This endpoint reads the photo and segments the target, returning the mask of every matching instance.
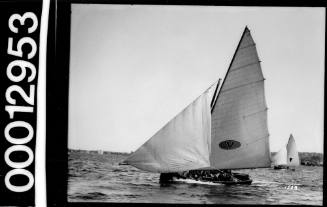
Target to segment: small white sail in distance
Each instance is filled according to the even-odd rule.
[[[291,134],[286,147],[287,149],[287,165],[290,166],[296,166],[300,165],[299,157],[298,152],[296,146],[295,140],[292,134]]]
[[[277,152],[276,153],[272,158],[272,164],[275,166],[285,165],[286,167],[287,163],[287,151],[285,146]]]
[[[129,157],[124,162],[140,169],[152,172],[176,172],[202,168],[231,169],[265,167],[270,167],[269,135],[267,125],[267,108],[264,93],[264,80],[255,45],[247,26],[243,33],[224,80],[210,115],[210,102],[207,91],[203,94],[166,125]]]

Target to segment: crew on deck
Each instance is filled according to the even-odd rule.
[[[190,171],[185,171],[177,173],[161,173],[160,178],[160,182],[164,183],[165,182],[173,181],[173,178],[177,178],[198,180],[211,181],[235,181],[235,177],[232,174],[230,170],[192,170]]]

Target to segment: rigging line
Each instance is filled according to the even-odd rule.
[[[189,104],[184,108],[181,112],[183,111],[189,106],[196,100],[200,97],[205,93],[206,93],[218,82],[219,82],[220,79],[217,80],[210,85],[205,91],[198,96]]]
[[[217,83],[219,82],[220,78],[219,79],[213,82],[201,95],[197,97],[197,98],[201,96],[202,94],[206,92],[210,89]]]
[[[238,88],[249,85],[253,84],[258,83],[265,80],[264,78],[262,79],[261,79],[257,81],[244,84],[231,88],[219,91],[223,93],[224,92],[232,90]]]

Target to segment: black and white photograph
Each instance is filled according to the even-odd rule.
[[[67,202],[203,204],[323,205],[324,94],[325,56],[325,7],[281,7],[156,5],[82,4],[72,3],[71,7],[68,109],[68,141]]]

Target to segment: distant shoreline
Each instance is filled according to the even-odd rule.
[[[72,149],[68,149],[68,152],[79,152],[83,153],[96,154],[108,154],[123,155],[130,155],[134,152],[126,153],[128,152],[116,152],[101,150],[88,150]]]
[[[301,165],[310,166],[323,166],[323,153],[311,152],[299,152],[299,157]],[[272,156],[277,152],[272,152],[271,154]]]
[[[323,153],[311,152],[299,152],[299,156],[301,165],[310,166],[323,166]],[[73,153],[75,152],[91,154],[96,154],[115,155],[121,155],[128,156],[132,154],[133,152],[128,153],[126,152],[116,152],[100,150],[84,150],[72,149],[68,149],[68,153]],[[272,157],[276,152],[271,152]]]

